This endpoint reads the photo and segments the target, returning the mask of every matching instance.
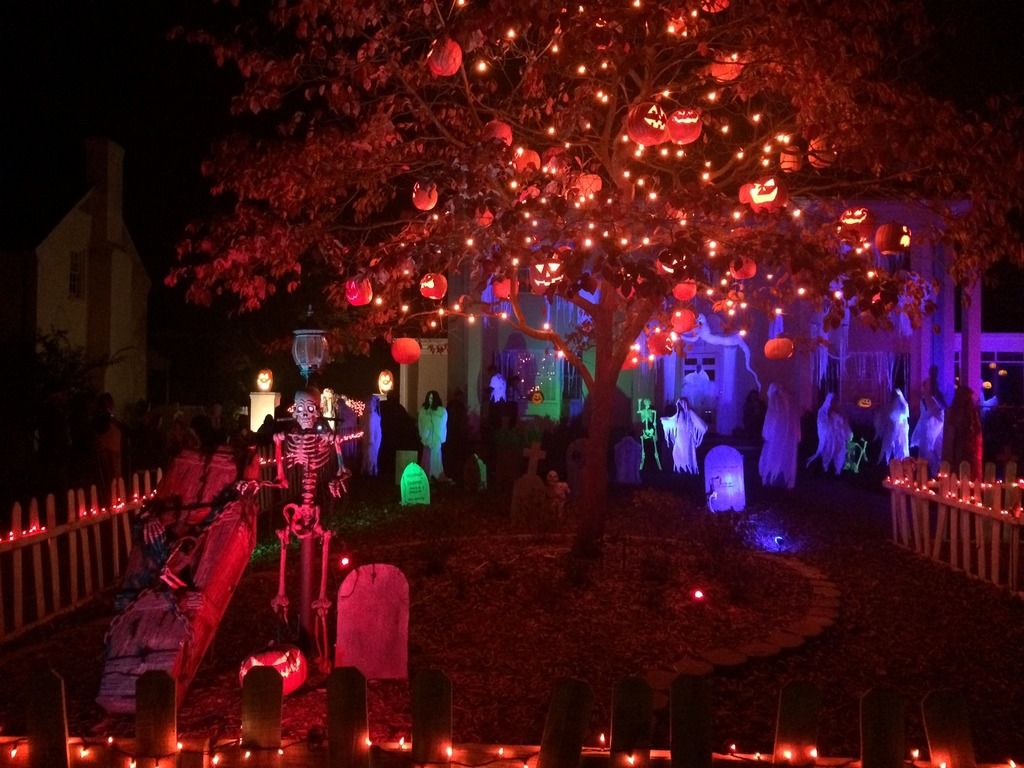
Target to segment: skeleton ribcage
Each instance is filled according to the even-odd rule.
[[[284,459],[288,467],[302,466],[302,499],[304,505],[312,504],[320,471],[327,467],[336,456],[332,437],[313,432],[288,434],[284,446]]]

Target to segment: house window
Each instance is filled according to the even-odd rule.
[[[84,298],[85,286],[85,281],[86,255],[84,251],[77,251],[70,254],[68,281],[68,294],[70,299],[76,300],[80,300]]]

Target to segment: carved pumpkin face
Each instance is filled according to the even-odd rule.
[[[372,285],[368,279],[354,279],[346,281],[345,292],[346,301],[352,306],[363,306],[369,304],[373,297]]]
[[[674,276],[678,274],[682,274],[688,266],[686,255],[679,254],[669,249],[663,249],[657,255],[655,261],[655,270],[657,274],[667,276]]]
[[[649,353],[655,356],[662,356],[672,353],[674,346],[674,340],[671,333],[665,331],[658,331],[648,336],[647,343]]]
[[[701,7],[705,12],[713,14],[721,12],[727,9],[730,5],[730,0],[703,0]]]
[[[447,291],[447,280],[445,276],[439,273],[426,273],[420,281],[420,293],[426,298],[436,300],[443,299]]]
[[[567,249],[561,248],[549,253],[544,260],[534,264],[530,271],[533,284],[533,292],[538,293],[544,293],[549,288],[564,279],[564,266],[562,257]]]
[[[672,112],[668,118],[668,129],[669,137],[673,142],[684,145],[692,143],[700,137],[702,130],[701,111],[695,108],[681,108]]]
[[[754,182],[741,186],[739,194],[739,201],[749,205],[752,211],[773,213],[783,208],[789,199],[785,188],[778,179],[771,177],[766,179]]]
[[[436,205],[438,201],[438,193],[436,185],[432,183],[421,184],[417,182],[413,186],[412,198],[413,204],[418,210],[425,211],[432,210]]]
[[[529,393],[529,399],[532,404],[539,405],[543,403],[545,399],[543,392],[539,386],[534,386]]]
[[[283,695],[288,695],[298,689],[305,683],[308,673],[308,664],[300,649],[293,646],[284,646],[276,650],[272,650],[250,656],[243,661],[239,671],[239,679],[240,685],[251,669],[260,666],[267,666],[274,669],[282,676],[283,690]]]
[[[394,384],[394,376],[390,370],[382,370],[378,376],[378,391],[383,395],[385,395],[393,390]]]
[[[884,255],[892,255],[905,252],[910,249],[912,233],[908,226],[892,222],[879,227],[875,236],[875,244],[878,251]]]
[[[846,209],[841,215],[837,227],[837,231],[841,239],[854,244],[858,244],[869,239],[875,227],[874,217],[869,209],[864,207]]]
[[[435,40],[427,56],[427,64],[430,71],[435,77],[449,77],[457,73],[462,64],[462,50],[458,43],[447,37]]]
[[[653,102],[641,102],[630,109],[627,118],[627,135],[635,142],[643,146],[652,146],[665,142],[667,135],[667,117],[663,109],[657,104]]]
[[[256,383],[258,391],[270,391],[273,385],[273,375],[271,369],[261,369],[258,373],[256,379]]]
[[[864,409],[870,409],[873,404],[872,398],[863,397],[865,398],[860,398],[857,402],[858,407]]]

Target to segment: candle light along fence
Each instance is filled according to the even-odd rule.
[[[216,742],[179,737],[176,730],[175,683],[165,672],[146,672],[137,683],[136,738],[68,738],[62,679],[53,672],[40,672],[27,713],[28,736],[0,736],[0,767],[57,768],[108,766],[112,768],[209,768],[280,766],[290,768],[710,768],[755,764],[766,765],[880,768],[977,768],[965,701],[960,693],[939,690],[926,696],[921,705],[930,759],[922,760],[919,750],[907,751],[905,740],[905,701],[890,689],[873,689],[860,701],[861,755],[859,759],[821,756],[815,747],[822,694],[813,684],[799,680],[786,685],[780,695],[773,754],[742,753],[732,744],[725,753],[712,752],[711,677],[681,674],[670,684],[669,749],[652,748],[653,692],[646,679],[635,677],[622,680],[614,689],[609,743],[587,734],[593,695],[587,683],[567,678],[555,684],[540,745],[455,744],[452,737],[452,684],[440,670],[424,670],[412,677],[411,738],[387,743],[370,742],[366,680],[356,668],[337,668],[326,681],[326,738],[287,741],[282,738],[282,678],[273,668],[257,667],[248,674],[243,683],[240,739]],[[1014,762],[991,765],[1015,768]]]
[[[961,463],[958,474],[953,473],[947,463],[942,463],[937,478],[929,479],[927,462],[911,459],[890,462],[890,474],[883,484],[891,493],[892,537],[897,544],[973,577],[1021,594],[1021,529],[1024,524],[1021,502],[1024,483],[1017,479],[1016,463],[1010,462],[1005,465],[1002,480],[996,480],[996,468],[991,462],[984,465],[982,480],[973,479],[969,463]]]
[[[84,489],[68,490],[64,512],[58,517],[56,497],[48,495],[42,505],[34,498],[25,507],[15,502],[11,514],[11,532],[0,535],[0,642],[10,640],[88,602],[119,579],[131,551],[131,515],[151,496],[162,475],[160,470],[132,474],[130,496],[121,477],[112,483],[109,507],[100,506],[96,486],[91,486],[87,497]]]

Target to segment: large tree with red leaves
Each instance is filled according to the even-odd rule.
[[[1023,165],[1013,139],[1020,112],[1004,107],[988,118],[963,114],[914,85],[915,56],[928,37],[919,3],[883,0],[819,3],[802,0],[581,0],[454,0],[443,6],[434,0],[281,0],[259,18],[239,13],[231,30],[189,30],[185,35],[210,47],[218,63],[237,66],[243,85],[233,104],[245,127],[219,143],[204,168],[224,212],[192,227],[169,282],[186,281],[190,300],[205,303],[227,293],[245,310],[255,310],[276,293],[317,285],[351,347],[419,322],[464,322],[493,308],[450,298],[440,305],[419,298],[418,281],[425,272],[468,273],[478,290],[494,279],[510,278],[511,324],[555,348],[578,368],[590,397],[590,449],[581,542],[596,542],[603,532],[610,405],[617,378],[632,344],[653,322],[669,328],[673,311],[696,291],[704,305],[741,331],[753,311],[813,300],[835,321],[849,310],[882,327],[904,312],[917,325],[929,309],[931,287],[908,272],[880,269],[870,247],[845,246],[835,221],[848,200],[884,197],[915,198],[948,218],[941,236],[953,247],[957,278],[970,278],[1014,242],[1011,223]],[[570,336],[527,324],[519,294],[530,289],[534,291],[575,303],[591,320]],[[365,306],[349,306],[345,285],[369,279],[376,300]],[[749,278],[741,257],[757,261],[757,278]],[[585,347],[597,348],[592,369],[582,362]]]

